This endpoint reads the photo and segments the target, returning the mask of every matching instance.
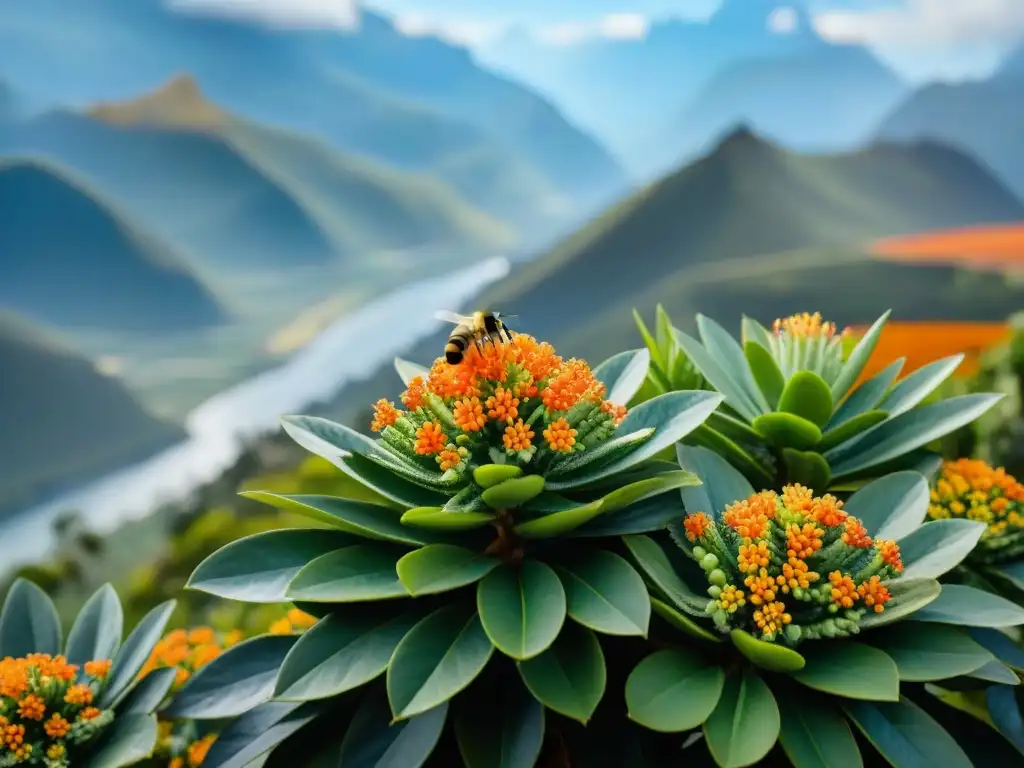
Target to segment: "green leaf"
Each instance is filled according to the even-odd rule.
[[[697,314],[696,321],[698,331],[706,351],[726,373],[741,389],[746,399],[758,412],[763,413],[771,410],[764,395],[758,387],[749,367],[742,347],[739,342],[720,325],[705,315]]]
[[[750,483],[731,465],[715,453],[704,448],[679,445],[676,449],[678,462],[681,467],[694,473],[703,481],[703,485],[683,488],[681,494],[687,512],[691,514],[703,511],[719,520],[726,506],[740,500],[747,498],[755,492]]]
[[[951,375],[964,359],[963,353],[932,362],[911,373],[894,386],[879,406],[895,417],[910,410],[919,404],[933,392]]]
[[[971,761],[951,736],[931,717],[905,696],[896,702],[845,701],[843,706],[848,716],[868,740],[894,768],[921,768],[925,766],[941,766],[945,768],[973,768]]]
[[[670,491],[682,488],[701,485],[701,480],[694,473],[682,470],[662,474],[649,478],[630,483],[607,494],[602,498],[601,515],[607,515],[653,497],[662,495]]]
[[[649,439],[656,432],[652,427],[629,433],[621,433],[611,439],[607,440],[592,448],[561,457],[545,472],[546,482],[545,488],[549,491],[567,490],[589,484],[587,473],[589,467],[595,467],[619,457],[628,455]],[[617,480],[619,478],[604,478]],[[624,472],[620,476],[628,474]]]
[[[743,314],[741,317],[741,340],[745,343],[749,341],[753,341],[759,343],[767,349],[771,349],[771,333],[755,319]]]
[[[900,552],[904,567],[903,578],[938,578],[959,565],[975,547],[987,528],[983,522],[961,519],[945,519],[927,522],[899,541]]]
[[[165,714],[171,717],[210,720],[238,716],[269,700],[273,694],[278,672],[286,657],[300,637],[292,635],[262,635],[244,641],[230,648],[195,672],[166,709]]]
[[[521,537],[527,539],[551,538],[563,535],[578,528],[601,514],[603,510],[603,498],[597,501],[544,515],[520,524],[514,527],[513,531]]]
[[[602,550],[590,550],[560,562],[559,573],[566,596],[567,613],[574,620],[598,632],[614,635],[647,635],[651,609],[643,579],[624,559],[613,553]]]
[[[899,540],[916,530],[926,518],[929,502],[929,489],[927,479],[918,472],[902,471],[880,477],[867,484],[853,494],[844,506],[848,513],[859,519],[872,537]]]
[[[813,423],[794,414],[781,412],[775,412],[759,416],[751,422],[754,429],[768,442],[775,447],[782,448],[788,447],[800,450],[807,450],[813,448],[822,438],[821,430]]]
[[[905,362],[905,358],[901,358],[891,363],[870,379],[864,382],[859,386],[839,405],[828,424],[826,433],[836,430],[845,423],[875,409],[899,374]]]
[[[397,575],[409,593],[417,596],[445,592],[477,582],[496,568],[502,562],[497,558],[488,556],[457,546],[445,544],[434,544],[408,553],[397,563]]]
[[[819,494],[829,487],[831,472],[828,464],[821,454],[815,451],[798,451],[791,448],[783,448],[782,453],[785,464],[787,482],[791,484],[801,484],[809,488],[816,490]]]
[[[661,359],[664,363],[665,372],[671,374],[674,358],[678,356],[674,336],[674,327],[670,317],[659,302],[656,306],[656,336],[657,346]]]
[[[625,695],[629,718],[651,730],[668,733],[677,733],[695,728],[703,724],[715,709],[722,694],[726,676],[720,666],[708,663],[688,651],[680,649],[665,649],[647,656],[631,673],[626,681]]]
[[[709,750],[720,768],[741,768],[758,763],[774,746],[780,731],[780,712],[776,701],[767,685],[753,670],[744,669],[727,677],[717,706],[703,725],[703,730]]]
[[[1003,632],[995,629],[981,628],[969,628],[968,632],[971,638],[983,647],[999,660],[1017,671],[1024,672],[1024,651],[1008,636]]]
[[[827,424],[832,414],[833,406],[832,394],[828,384],[816,373],[806,370],[801,370],[794,373],[786,384],[778,402],[778,411],[795,414],[821,428]]]
[[[118,706],[117,717],[128,714],[141,714],[146,715],[154,713],[167,697],[175,681],[177,674],[177,667],[167,667],[150,671],[132,687]]]
[[[390,723],[387,699],[378,689],[369,692],[354,715],[342,742],[339,766],[346,768],[420,768],[428,759],[436,746],[446,722],[449,708],[446,702],[419,715],[397,723]]]
[[[832,387],[833,402],[839,402],[859,378],[871,355],[877,343],[883,328],[892,310],[885,312],[868,330],[850,353]]]
[[[673,568],[665,552],[657,542],[646,535],[624,536],[622,540],[642,572],[650,581],[654,587],[678,609],[687,613],[704,616],[708,598],[697,595],[686,585]]]
[[[239,495],[260,501],[276,508],[302,515],[314,520],[331,525],[348,534],[359,537],[416,546],[432,543],[439,538],[433,532],[414,530],[402,525],[400,518],[394,511],[376,505],[345,498],[321,495],[284,495],[252,490]]]
[[[904,622],[885,630],[870,633],[866,636],[872,644],[878,646],[896,663],[901,681],[926,682],[947,679],[973,672],[994,657],[961,629],[949,626],[935,626],[914,622]]]
[[[652,427],[656,431],[652,437],[624,457],[573,478],[577,484],[590,483],[622,472],[659,453],[679,441],[704,421],[722,401],[722,395],[706,391],[674,391],[656,397],[632,408],[616,430],[623,435]]]
[[[523,471],[519,466],[511,464],[487,464],[474,468],[473,475],[474,480],[481,488],[486,489],[508,480],[517,478],[523,475]]]
[[[999,394],[976,394],[949,398],[934,404],[919,407],[888,420],[829,452],[826,456],[830,463],[835,477],[848,476],[895,459],[927,444],[968,424],[990,409],[1003,396]]]
[[[761,461],[755,458],[752,454],[735,442],[706,423],[696,428],[685,440],[688,446],[700,447],[710,450],[720,456],[737,469],[747,478],[760,486],[771,486],[774,481],[774,474],[767,470]],[[754,432],[756,443],[761,445],[762,439]]]
[[[986,692],[986,704],[994,725],[999,732],[1020,752],[1024,753],[1024,721],[1013,688],[1008,686],[990,686]]]
[[[942,586],[940,595],[923,608],[913,614],[912,619],[918,621],[993,628],[1018,626],[1024,623],[1024,609],[1014,603],[999,596],[965,585],[947,584]]]
[[[498,510],[519,508],[537,496],[544,490],[545,480],[542,475],[528,475],[521,477],[507,480],[487,488],[481,495],[484,502],[493,509]]]
[[[477,609],[485,631],[493,644],[506,655],[519,660],[530,659],[542,653],[554,642],[564,623],[566,615],[566,595],[558,576],[550,567],[536,560],[527,559],[517,566],[505,565],[494,570],[479,582],[477,593]]]
[[[603,653],[597,638],[592,631],[578,624],[567,622],[553,645],[541,655],[518,663],[521,677],[533,696],[550,709],[585,725],[593,714],[603,695],[606,684],[606,672]]]
[[[401,640],[395,650],[387,671],[387,693],[395,720],[403,720],[426,712],[444,703],[468,686],[485,667],[494,649],[476,612],[467,610],[464,606],[457,604],[439,609],[417,623]]]
[[[399,642],[421,617],[417,611],[406,611],[397,615],[383,606],[359,606],[337,610],[325,617],[301,636],[284,659],[274,687],[274,699],[288,701],[304,701],[329,698],[364,685],[383,674]]]
[[[806,662],[803,656],[795,651],[773,643],[769,643],[758,639],[748,633],[741,630],[733,630],[730,634],[733,644],[745,657],[757,666],[770,671],[784,673],[794,672],[803,668]]]
[[[169,600],[157,606],[147,613],[131,632],[115,657],[104,688],[97,701],[97,707],[107,708],[117,703],[122,696],[135,681],[139,672],[150,656],[153,648],[161,637],[169,619],[176,606],[175,600]]]
[[[43,590],[27,579],[17,578],[9,590],[0,613],[0,658],[8,657],[18,658],[34,653],[59,654],[61,649],[61,629],[59,617],[53,603]]]
[[[308,562],[328,552],[350,545],[356,541],[353,537],[335,531],[307,529],[286,529],[263,532],[239,539],[221,548],[203,560],[190,577],[187,588],[230,599],[255,603],[278,603],[286,601],[288,584]]]
[[[802,696],[788,698],[781,714],[781,726],[779,741],[787,757],[795,768],[863,768],[864,763],[857,744],[847,722],[830,703],[820,699],[807,700]]]
[[[538,759],[544,738],[545,728],[544,707],[518,684],[513,690],[503,690],[497,700],[490,697],[480,701],[474,700],[462,706],[455,720],[455,731],[461,756],[467,768],[533,768]]]
[[[938,598],[944,588],[934,579],[900,579],[887,583],[892,598],[885,606],[884,612],[879,613],[869,612],[862,617],[859,623],[860,629],[885,626],[909,617]]]
[[[88,759],[83,768],[120,768],[135,764],[149,756],[153,750],[157,740],[158,733],[156,716],[151,714],[118,714],[114,721],[103,735],[97,752]]]
[[[994,659],[987,662],[978,668],[970,672],[967,677],[978,679],[1002,685],[1017,686],[1021,683],[1015,672],[1000,662]]]
[[[871,410],[855,416],[824,433],[822,439],[815,447],[818,452],[825,453],[850,440],[860,434],[885,421],[890,415],[884,410]]]
[[[744,354],[751,372],[756,383],[770,407],[775,410],[786,384],[785,378],[769,349],[764,346],[760,342],[751,340],[744,343],[743,348]]]
[[[694,637],[712,642],[721,642],[720,638],[698,624],[692,619],[657,598],[651,597],[650,602],[653,611],[673,627]]]
[[[123,631],[123,610],[116,591],[111,584],[106,583],[91,596],[77,616],[67,639],[65,655],[69,663],[81,667],[86,661],[112,659],[121,643]]]
[[[595,378],[606,386],[607,392],[605,399],[613,403],[624,405],[628,404],[646,379],[651,360],[650,352],[646,349],[625,351],[617,354],[597,366],[593,371]]]
[[[422,507],[407,511],[400,519],[402,524],[430,530],[459,532],[484,527],[496,521],[494,515],[489,512],[449,512],[440,507]]]
[[[429,369],[417,364],[395,356],[394,361],[394,366],[396,371],[404,384],[408,386],[411,380],[416,377],[421,377],[425,382],[429,374]]]
[[[569,532],[571,538],[584,538],[607,537],[645,533],[662,530],[673,520],[682,520],[686,513],[680,498],[673,494],[648,498],[612,515],[601,514],[585,524]]]
[[[232,721],[225,727],[211,747],[203,763],[203,768],[258,768],[262,763],[259,758],[266,755],[290,736],[314,720],[325,707],[320,701],[301,704],[286,702],[269,702],[259,706]]]
[[[849,641],[834,641],[826,643],[818,643],[817,647],[807,646],[804,655],[807,663],[804,668],[793,673],[792,677],[803,685],[833,695],[854,699],[862,699],[876,701],[897,701],[899,697],[899,676],[896,664],[885,652],[873,647]]]
[[[741,382],[735,380],[729,373],[700,342],[677,329],[675,333],[676,342],[708,382],[713,386],[715,390],[723,395],[728,405],[749,422],[754,420],[761,411],[755,405],[744,390]]]
[[[347,603],[384,600],[410,596],[396,572],[396,566],[404,554],[404,550],[379,543],[367,543],[346,547],[315,558],[299,571],[289,584],[287,591],[288,599],[316,603]]]
[[[667,372],[667,362],[662,355],[661,350],[657,342],[650,332],[636,308],[632,309],[634,320],[642,339],[649,351],[652,362],[664,372]]]

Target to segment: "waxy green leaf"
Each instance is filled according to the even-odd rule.
[[[696,728],[705,722],[717,706],[725,683],[725,674],[720,666],[709,663],[687,650],[679,649],[665,649],[654,653],[644,659],[631,673],[626,681],[625,694],[628,717],[653,731],[676,733]]]
[[[783,673],[794,672],[801,669],[806,665],[806,661],[800,653],[780,645],[763,641],[741,630],[733,630],[730,634],[734,646],[748,659],[757,666],[770,671]]]
[[[785,754],[795,768],[863,768],[864,764],[857,743],[845,718],[823,697],[811,697],[803,694],[787,698],[781,710],[781,726],[779,740]]]
[[[780,729],[780,711],[775,699],[764,680],[752,670],[744,669],[730,675],[727,679],[716,707],[702,726],[707,745],[718,766],[722,768],[741,768],[755,764],[768,754],[778,738]]]
[[[614,635],[647,635],[651,610],[646,588],[641,577],[626,560],[613,553],[601,550],[584,551],[574,557],[560,561],[558,571],[566,594],[567,612],[572,619],[598,632]]]
[[[947,584],[942,586],[941,592],[937,598],[913,614],[911,618],[916,621],[994,628],[1018,626],[1024,623],[1024,608],[1002,597],[965,585]]]
[[[112,585],[108,583],[98,589],[89,599],[80,611],[68,636],[65,652],[68,663],[81,667],[85,662],[100,659],[112,659],[121,643],[123,631],[123,610],[118,596]]]
[[[519,508],[537,496],[545,489],[545,478],[540,475],[527,475],[517,478],[509,479],[487,488],[481,495],[482,501],[493,509],[498,510]]]
[[[553,645],[541,655],[518,663],[520,674],[529,691],[548,708],[585,725],[593,714],[604,693],[606,684],[606,672],[603,654],[599,642],[592,631],[576,623],[568,622]]]
[[[61,629],[59,617],[52,601],[40,587],[25,578],[17,578],[9,590],[0,613],[0,658],[7,657],[19,658],[34,653],[59,654],[61,649]]]
[[[405,553],[403,549],[393,546],[372,542],[345,547],[315,558],[298,572],[288,586],[287,594],[289,599],[314,603],[352,603],[408,597],[409,593],[396,574],[396,565]]]
[[[819,443],[823,437],[821,431],[814,423],[795,414],[782,412],[774,412],[761,415],[754,419],[751,423],[754,429],[769,443],[778,448],[792,448],[798,450],[809,450]]]
[[[810,644],[802,646],[806,665],[803,669],[793,672],[792,677],[804,685],[826,693],[847,698],[877,701],[897,701],[899,697],[899,676],[896,663],[882,651],[873,647],[850,641],[834,641],[826,643],[818,643],[816,648]]]
[[[523,476],[523,471],[519,466],[512,464],[487,464],[475,468],[473,472],[474,481],[482,488],[486,489],[508,480],[517,478]]]
[[[402,515],[400,519],[402,524],[424,529],[440,531],[463,531],[477,529],[494,523],[495,517],[491,512],[453,512],[447,511],[440,507],[422,507],[409,510]]]
[[[477,609],[486,634],[497,648],[510,657],[521,660],[530,659],[542,653],[552,644],[562,628],[566,615],[566,594],[557,575],[549,566],[536,560],[526,559],[517,566],[505,565],[493,570],[480,581],[477,590]]]
[[[500,697],[481,696],[463,703],[455,719],[455,729],[460,753],[467,768],[533,768],[538,760],[545,734],[545,715],[543,705],[519,685],[510,690],[503,690]]]
[[[923,522],[928,513],[929,491],[927,479],[918,472],[902,471],[883,476],[863,486],[848,499],[844,507],[852,515],[859,519],[872,537],[900,540],[917,529]]]
[[[821,429],[827,424],[832,414],[833,408],[832,394],[828,384],[816,373],[806,370],[801,370],[794,373],[787,382],[778,402],[778,411],[794,414],[812,423]]]
[[[500,559],[448,544],[434,544],[408,553],[397,563],[397,575],[411,595],[435,594],[449,591],[478,581],[500,565]]]
[[[879,631],[866,634],[865,639],[885,652],[896,663],[901,681],[926,682],[947,679],[972,672],[993,659],[992,655],[976,642],[963,630],[952,626],[932,625],[916,622],[904,622]]]
[[[336,765],[346,768],[421,768],[430,757],[440,737],[447,719],[449,707],[446,702],[417,716],[395,723],[390,723],[386,697],[378,689],[371,689],[360,705],[352,719],[341,745],[340,760]]]
[[[844,701],[842,705],[848,716],[866,738],[894,768],[921,768],[925,766],[941,766],[945,768],[973,768],[970,760],[952,737],[935,720],[907,698],[903,697],[897,702]]]

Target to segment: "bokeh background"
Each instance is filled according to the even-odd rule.
[[[650,320],[659,302],[685,330],[700,311],[738,330],[741,313],[763,321],[808,309],[858,329],[891,308],[894,317],[871,366],[907,356],[906,372],[947,353],[968,355],[953,388],[997,387],[1009,397],[979,428],[955,437],[957,447],[1024,470],[1020,402],[1024,347],[1011,315],[1024,307],[1024,2],[1011,0],[382,0],[365,6],[334,0],[4,0],[0,16],[0,570],[5,585],[19,572],[45,586],[68,616],[96,586],[111,580],[128,600],[129,621],[181,588],[197,562],[228,540],[292,522],[236,495],[241,488],[330,493],[344,480],[280,436],[278,415],[314,412],[364,428],[374,400],[398,395],[395,354],[426,364],[442,350],[444,329],[432,312],[486,307],[515,315],[513,327],[554,342],[561,353],[594,360],[641,345],[631,310]],[[275,618],[187,595],[175,621],[259,629]]]

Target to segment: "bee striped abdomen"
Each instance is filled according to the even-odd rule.
[[[445,356],[446,360],[449,364],[456,365],[463,359],[463,355],[468,345],[468,341],[472,334],[472,330],[465,326],[458,326],[452,333],[449,338],[445,348]]]

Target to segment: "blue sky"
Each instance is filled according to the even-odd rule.
[[[778,0],[780,10],[799,2],[813,11],[817,31],[829,39],[863,42],[911,80],[986,76],[1007,49],[1024,38],[1024,0]],[[368,5],[395,15],[401,28],[411,34],[433,33],[482,49],[513,27],[526,29],[549,45],[573,45],[594,37],[641,38],[649,24],[667,16],[702,19],[713,13],[721,0],[367,0]],[[231,8],[267,17],[330,24],[351,20],[354,0],[169,0],[177,3]]]

